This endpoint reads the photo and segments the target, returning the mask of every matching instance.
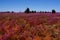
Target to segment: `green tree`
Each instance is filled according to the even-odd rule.
[[[30,9],[28,7],[25,11],[25,13],[30,13]]]

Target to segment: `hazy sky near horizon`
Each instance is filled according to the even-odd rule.
[[[60,0],[0,0],[0,11],[17,11],[15,12],[24,11],[28,6],[30,9],[30,10],[43,11],[52,11],[50,10],[55,9],[58,13],[60,10]]]

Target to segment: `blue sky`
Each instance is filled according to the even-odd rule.
[[[20,12],[24,11],[28,6],[30,9],[30,10],[43,11],[52,11],[50,10],[55,9],[58,13],[60,10],[60,0],[0,0],[0,11],[16,11],[17,12],[22,11]]]

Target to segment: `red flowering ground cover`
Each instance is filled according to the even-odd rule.
[[[60,14],[56,13],[57,14],[45,13],[46,14],[42,13],[41,14],[39,13],[34,13],[28,14],[22,13],[18,14],[20,13],[16,14],[18,13],[0,13],[0,40],[60,40]]]

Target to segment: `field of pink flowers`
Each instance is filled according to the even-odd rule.
[[[60,40],[60,14],[58,13],[54,14],[50,13],[33,13],[29,14],[21,13],[0,13],[0,40]]]

